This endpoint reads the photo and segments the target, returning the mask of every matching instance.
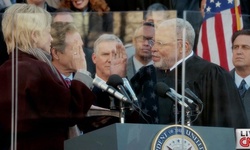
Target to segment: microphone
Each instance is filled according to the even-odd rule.
[[[118,88],[121,93],[126,97],[127,97],[128,101],[132,104],[133,104],[125,89],[123,85],[123,81],[121,77],[118,75],[114,74],[110,76],[107,82],[107,84],[113,87]],[[120,103],[120,122],[123,123],[125,122],[125,112],[126,114],[125,108],[123,103]]]
[[[190,109],[188,105],[180,99],[183,97],[180,95],[174,90],[170,88],[169,87],[169,86],[162,82],[158,82],[155,87],[155,90],[156,94],[162,97],[164,97],[169,96],[173,101],[177,101],[180,105],[185,107],[186,108]]]
[[[200,104],[203,105],[203,102],[199,99],[201,98],[197,98],[199,97],[197,96],[188,88],[186,88],[185,90],[185,94],[186,93],[193,98]]]
[[[98,87],[105,91],[106,91],[117,98],[118,99],[122,101],[131,103],[131,101],[129,101],[127,97],[126,97],[122,94],[112,87],[106,84],[105,81],[104,81],[99,78],[95,78],[93,81],[93,84]]]
[[[183,96],[178,93],[173,89],[171,88],[169,88],[171,92],[175,95],[180,99],[182,99],[182,97],[184,97],[184,100],[190,104],[194,104],[194,101],[189,98],[185,96]]]
[[[119,75],[115,74],[114,74],[110,76],[107,82],[107,84],[113,87],[118,88],[121,93],[126,97],[127,97],[127,99],[131,102],[132,102],[126,90],[123,85],[123,80]]]
[[[128,78],[121,78],[123,79],[124,87],[129,91],[130,95],[131,96],[133,101],[136,102],[138,102],[138,100],[135,93],[134,92],[131,86],[130,85],[128,80],[126,79]]]

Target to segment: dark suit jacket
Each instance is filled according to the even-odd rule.
[[[243,28],[246,29],[250,29],[250,1],[248,0],[240,0],[241,8],[242,15],[243,21]]]
[[[133,56],[129,58],[127,64],[127,71],[126,75],[129,80],[133,77],[136,72],[135,73],[135,68],[133,60]]]
[[[249,108],[250,104],[250,87],[246,92],[243,98],[242,99],[245,109],[248,120],[249,123],[250,121],[250,106]],[[234,69],[230,71],[230,73],[233,78],[234,81],[235,79],[235,69]]]
[[[17,136],[17,149],[21,150],[34,149],[46,150],[44,149],[62,150],[64,141],[67,139],[68,127],[75,124],[80,123],[89,109],[95,97],[94,95],[85,84],[76,80],[72,80],[70,89],[55,76],[50,67],[45,63],[28,54],[18,51],[18,61],[17,65],[18,69],[18,76],[14,76],[19,80],[13,80],[11,76],[13,65],[12,67],[11,58],[4,63],[0,68],[0,76],[1,80],[0,91],[0,127],[2,127],[2,134],[0,134],[0,144],[4,143],[6,148],[6,145],[10,142],[8,138],[11,132],[11,126],[12,96],[12,92],[17,92],[16,96],[18,101]],[[17,85],[17,89],[12,87],[12,83]],[[1,145],[0,149],[4,146]]]
[[[95,65],[92,60],[93,49],[91,49],[86,47],[82,48],[84,49],[85,57],[87,64],[87,70],[92,74],[90,75],[94,76],[96,71],[95,66]]]

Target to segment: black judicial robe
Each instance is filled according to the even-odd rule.
[[[185,82],[186,87],[190,88],[203,102],[204,108],[202,112],[196,121],[192,123],[192,125],[205,126],[230,127],[238,128],[239,127],[249,127],[249,126],[242,102],[236,86],[232,78],[228,72],[219,66],[215,64],[208,62],[201,58],[196,55],[194,55],[187,60],[185,65],[186,69]],[[169,87],[175,88],[175,73],[177,69],[178,78],[177,76],[178,93],[181,93],[182,75],[182,63],[170,72],[163,74],[158,71],[157,75],[158,79],[156,80],[165,82]],[[164,121],[166,117],[161,114],[170,114],[172,110],[166,110],[168,104],[170,103],[166,100],[159,99],[160,106],[160,112],[159,116],[163,122],[160,123],[170,123]]]
[[[196,55],[194,55],[186,60],[186,65],[185,86],[191,89],[203,102],[204,108],[198,119],[194,121],[191,125],[204,126],[231,127],[237,128],[238,127],[249,127],[244,108],[237,89],[235,84],[232,78],[228,72],[219,66],[202,59]],[[140,103],[145,103],[146,107],[149,99],[150,103],[153,103],[149,96],[144,96],[150,91],[154,91],[154,87],[148,85],[154,85],[158,82],[163,82],[167,84],[171,88],[175,89],[176,73],[177,68],[177,89],[178,93],[181,93],[182,77],[182,64],[179,64],[176,69],[169,72],[155,68],[151,65],[146,67],[141,68],[134,76],[130,81],[136,94],[138,98]],[[157,110],[159,120],[158,124],[173,124],[175,121],[174,109],[174,105],[173,101],[169,98],[163,98],[156,95],[151,93],[151,95],[155,95],[155,100],[157,104],[158,109]],[[156,74],[156,78],[154,77]]]

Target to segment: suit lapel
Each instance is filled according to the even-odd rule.
[[[135,69],[133,60],[133,56],[128,59],[127,70],[127,77],[129,80],[133,77],[135,73]]]

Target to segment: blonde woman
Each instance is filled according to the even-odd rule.
[[[68,137],[68,133],[69,127],[80,122],[89,109],[95,97],[89,89],[93,80],[86,74],[86,63],[83,52],[79,50],[72,54],[77,65],[82,65],[84,69],[78,69],[69,88],[61,76],[51,63],[50,58],[50,47],[52,39],[50,32],[51,16],[47,11],[34,5],[24,4],[14,4],[7,9],[3,16],[2,24],[4,37],[10,57],[0,68],[0,77],[1,81],[0,88],[0,149],[4,148],[9,149],[11,144],[17,144],[17,150],[49,150],[47,149],[59,150],[63,150],[63,143]],[[11,116],[13,108],[13,99],[15,98],[17,106],[17,117],[12,121],[13,116]],[[11,133],[17,133],[17,143],[10,143],[10,137],[14,135]],[[17,129],[10,128],[17,122]]]

